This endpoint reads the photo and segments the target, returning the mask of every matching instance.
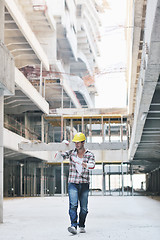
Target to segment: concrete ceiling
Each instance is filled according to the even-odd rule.
[[[17,88],[16,87],[15,94],[16,95],[10,96],[6,96],[4,99],[4,110],[5,114],[21,114],[28,111],[40,111],[40,109],[20,90]]]
[[[40,60],[39,59],[36,55],[28,41],[23,34],[15,22],[13,18],[7,9],[6,7],[5,9],[5,44],[11,53],[14,58],[15,64],[18,67],[22,67],[27,65],[27,63],[34,64],[40,64]]]
[[[133,159],[134,169],[140,171],[145,172],[149,172],[156,168],[160,165],[160,77],[159,79],[156,86],[156,88],[147,115],[145,115],[141,117],[146,117],[146,120],[143,129],[140,141],[139,143]]]
[[[129,159],[133,165],[133,169],[138,172],[142,172],[147,173],[155,169],[160,166],[160,101],[160,31],[158,30],[160,25],[160,0],[158,0],[156,5],[154,18],[153,19],[153,24],[151,21],[150,9],[149,13],[146,17],[148,22],[147,22],[149,26],[146,26],[146,34],[146,38],[144,38],[147,43],[143,44],[142,55],[141,67],[138,80],[136,95],[136,101],[134,115],[134,120],[132,128],[132,134],[130,144],[129,155]],[[148,44],[148,48],[146,52],[146,44]],[[148,30],[151,26],[150,31],[150,36]],[[149,36],[151,37],[147,38]]]

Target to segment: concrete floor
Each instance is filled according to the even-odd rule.
[[[4,200],[4,223],[0,225],[0,240],[42,240],[75,239],[100,240],[104,239],[119,240],[131,240],[135,239],[140,240],[147,240],[151,239],[156,240],[160,240],[160,201],[147,197],[136,196],[134,197],[129,196],[127,197],[118,197],[108,196],[104,197],[100,196],[89,196],[89,212],[86,224],[87,233],[83,234],[72,235],[67,231],[67,227],[70,225],[68,213],[68,197],[63,198],[59,197],[33,198],[17,198]]]

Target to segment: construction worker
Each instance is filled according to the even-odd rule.
[[[80,229],[80,233],[85,233],[85,222],[88,211],[88,204],[89,182],[89,169],[93,169],[95,166],[95,158],[93,153],[86,149],[85,149],[84,145],[86,139],[84,134],[80,132],[78,132],[74,137],[72,141],[75,143],[75,149],[73,150],[66,151],[65,153],[61,153],[61,155],[64,159],[68,157],[70,161],[69,166],[68,190],[69,198],[69,214],[71,222],[71,225],[72,226],[68,227],[68,231],[73,234],[77,234],[77,227],[78,225]],[[78,200],[80,204],[79,221],[80,222],[77,222],[78,218],[77,212],[78,204]]]

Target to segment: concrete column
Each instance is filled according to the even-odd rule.
[[[28,116],[26,112],[25,114],[25,138],[29,139],[29,130],[28,132],[29,125]]]
[[[127,150],[129,147],[129,135],[128,122],[126,124],[126,130],[127,144]]]
[[[36,164],[34,164],[34,196],[38,195],[37,194],[36,187]]]
[[[73,119],[71,119],[70,122],[70,142],[72,142],[73,136]]]
[[[102,164],[103,175],[102,180],[102,195],[104,196],[106,192],[106,189],[105,184],[106,186],[105,181],[105,165],[102,161]]]
[[[41,119],[41,141],[44,142],[44,118],[42,114]]]
[[[83,133],[84,131],[84,117],[82,115],[82,120],[81,127]]]
[[[63,84],[62,86],[61,99],[61,107],[63,110],[63,97],[64,99],[63,94],[64,96],[63,88]]]
[[[90,139],[89,141],[91,144],[92,140],[92,119],[90,117],[89,122],[89,139]]]
[[[9,168],[8,163],[5,162],[4,169],[4,177],[5,175],[4,184],[4,189],[3,193],[4,191],[4,196],[7,197],[8,197],[9,188],[8,188],[9,174]]]
[[[105,139],[104,138],[104,128],[103,115],[101,118],[101,129],[102,137],[102,141],[103,143]]]
[[[110,168],[110,164],[109,166],[109,172],[108,179],[109,183],[108,181],[109,188],[109,192],[111,196],[111,181]]]
[[[41,197],[45,196],[44,195],[44,173],[43,164],[41,167]]]
[[[110,119],[109,120],[109,125],[108,130],[109,142],[111,142],[111,132]]]
[[[48,121],[46,125],[45,136],[45,143],[48,143],[48,131],[49,133]]]
[[[0,27],[0,39],[3,43],[4,41],[4,0],[0,0],[0,24],[1,22]]]
[[[61,116],[61,141],[63,141],[63,116]]]
[[[121,163],[121,168],[122,182],[122,196],[124,196],[124,180],[123,167],[123,163]]]
[[[64,165],[62,160],[61,165],[61,195],[63,198],[64,194]]]
[[[23,183],[22,178],[23,180],[23,168],[24,164],[20,164],[20,196],[24,195],[23,194],[23,190],[22,187]]]
[[[0,223],[4,222],[3,221],[3,164],[4,160],[3,151],[4,151],[3,146],[3,132],[4,116],[4,99],[3,92],[4,91],[0,90],[0,134],[1,132],[0,137]]]
[[[55,142],[55,138],[54,131],[54,127],[53,129],[53,142]]]
[[[134,195],[133,188],[133,179],[132,175],[133,177],[133,172],[132,165],[130,165],[130,175],[131,189],[131,195],[133,196]]]
[[[27,161],[25,161],[24,168],[24,198],[27,194],[26,193],[27,189],[26,191],[27,187],[26,189],[27,177]]]
[[[66,119],[64,119],[64,139],[67,140],[67,136],[66,123]]]

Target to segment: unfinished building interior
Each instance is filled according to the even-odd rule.
[[[95,97],[97,93],[94,78],[98,70],[97,58],[100,54],[98,46],[100,21],[98,12],[103,11],[96,0],[83,1],[79,0],[72,0],[68,1],[62,0],[28,0],[24,1],[16,0],[0,0],[0,56],[1,60],[0,89],[0,182],[1,212],[3,212],[3,197],[26,196],[51,196],[57,194],[67,194],[68,162],[58,163],[53,160],[59,145],[64,139],[71,142],[75,133],[81,131],[85,133],[87,146],[96,154],[96,169],[90,172],[91,177],[90,194],[97,194],[110,195],[115,193],[119,195],[134,195],[133,179],[134,175],[145,174],[145,181],[141,183],[141,193],[146,194],[146,192],[158,195],[160,194],[160,126],[159,122],[160,112],[160,39],[158,30],[160,23],[160,0],[155,1],[147,0],[128,1],[126,25],[131,27],[126,28],[125,34],[127,45],[127,67],[126,74],[128,102],[126,108],[108,109],[95,109]],[[118,181],[114,188],[113,181]],[[96,182],[101,182],[99,186]]]

